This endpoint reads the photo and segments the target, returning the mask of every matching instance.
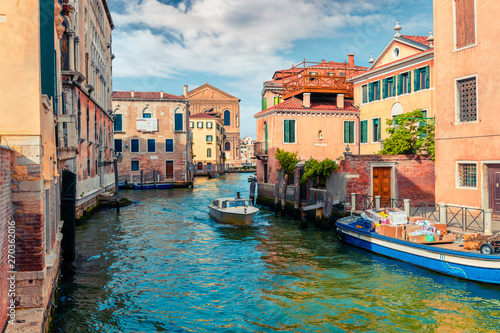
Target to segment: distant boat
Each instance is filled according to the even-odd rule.
[[[208,178],[210,179],[214,179],[219,177],[219,174],[216,172],[209,172],[208,174]]]
[[[157,184],[152,183],[142,184],[142,188],[140,183],[135,183],[134,186],[135,189],[152,189],[156,188],[157,189],[166,189],[174,187],[174,184],[172,183],[155,183]]]
[[[240,226],[247,226],[252,222],[253,218],[259,210],[253,205],[251,200],[247,199],[219,198],[221,199],[214,199],[208,207],[210,216],[222,223]]]
[[[257,181],[257,177],[255,175],[252,175],[248,176],[248,182],[251,182],[253,180]]]

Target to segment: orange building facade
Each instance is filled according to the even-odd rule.
[[[493,210],[494,216],[500,217],[500,132],[497,122],[500,118],[498,111],[498,80],[500,69],[492,58],[500,49],[498,38],[500,28],[496,23],[500,8],[494,0],[479,1],[475,0],[435,0],[434,3],[436,80],[436,201],[445,203]]]
[[[358,126],[359,130],[355,141],[359,143],[361,154],[376,154],[383,148],[383,141],[388,137],[386,120],[394,118],[404,113],[422,108],[425,118],[431,118],[435,115],[433,103],[434,97],[434,52],[432,42],[432,37],[399,35],[400,28],[398,23],[396,29],[396,35],[376,60],[369,60],[372,64],[369,70],[351,80],[354,84],[354,97],[355,105],[360,109],[360,122]]]

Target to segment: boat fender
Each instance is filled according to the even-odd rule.
[[[337,227],[336,232],[337,238],[342,241],[345,241],[345,236],[343,232],[338,228]]]

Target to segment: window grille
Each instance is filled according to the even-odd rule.
[[[460,122],[477,121],[477,107],[476,84],[476,77],[456,81],[457,82],[457,86],[459,98],[460,116]]]
[[[475,164],[458,164],[459,182],[459,186],[462,187],[476,187],[477,185],[477,165]]]

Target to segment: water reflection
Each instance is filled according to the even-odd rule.
[[[194,189],[129,191],[124,194],[135,202],[116,217],[114,210],[101,211],[85,224],[77,228],[77,261],[63,272],[61,298],[56,319],[56,332],[287,332],[388,331],[460,330],[480,331],[497,330],[497,323],[500,318],[500,288],[472,283],[448,277],[367,252],[339,242],[330,231],[299,228],[295,221],[278,217],[262,208],[251,227],[242,229],[220,224],[209,218],[207,204],[214,198],[234,195],[238,191],[248,198],[247,174],[222,176],[214,180],[198,178]]]

